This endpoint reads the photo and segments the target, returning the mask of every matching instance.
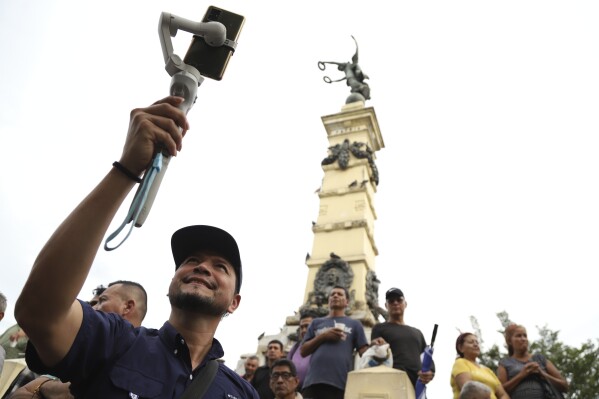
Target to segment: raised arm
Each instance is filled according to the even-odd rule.
[[[48,366],[53,366],[67,354],[82,323],[82,307],[76,299],[86,279],[98,249],[115,214],[136,182],[119,170],[113,168],[92,191],[72,212],[54,232],[37,257],[22,291],[15,305],[15,318],[34,345],[42,361]],[[181,149],[182,138],[189,127],[184,113],[176,107],[184,100],[177,97],[167,97],[146,108],[132,110],[130,117],[130,124],[120,161],[123,166],[136,175],[140,175],[151,161],[159,143],[173,156]]]

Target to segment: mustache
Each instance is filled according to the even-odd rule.
[[[206,286],[211,289],[215,289],[217,288],[216,284],[212,281],[204,277],[200,276],[196,274],[192,274],[192,275],[185,277],[183,280],[184,283],[189,283],[194,282],[202,284]]]

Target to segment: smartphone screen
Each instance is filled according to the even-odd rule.
[[[207,77],[216,80],[221,80],[231,57],[233,52],[231,48],[226,46],[214,47],[208,45],[202,37],[194,35],[192,42],[184,58],[185,63],[196,68],[203,77]],[[243,16],[236,14],[214,6],[210,6],[207,10],[202,22],[215,21],[222,23],[226,28],[226,37],[228,40],[237,41],[245,20]]]

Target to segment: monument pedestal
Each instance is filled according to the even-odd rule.
[[[409,378],[405,372],[382,365],[377,367],[365,368],[360,370],[356,370],[349,373],[345,391],[344,399],[415,399],[415,394],[414,389]]]

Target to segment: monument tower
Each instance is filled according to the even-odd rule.
[[[321,186],[317,191],[320,201],[318,216],[312,227],[314,236],[312,250],[306,258],[308,273],[303,301],[296,314],[287,317],[285,325],[276,336],[261,336],[256,354],[262,355],[271,339],[277,339],[284,343],[287,350],[298,340],[296,333],[301,313],[309,310],[321,316],[329,315],[328,296],[334,286],[344,286],[350,295],[346,316],[361,321],[368,339],[372,328],[382,318],[387,319],[387,312],[379,306],[378,289],[380,283],[376,275],[375,259],[378,253],[374,235],[376,218],[375,196],[379,182],[379,175],[376,163],[376,154],[384,145],[374,108],[365,106],[366,100],[370,99],[370,87],[363,81],[368,78],[358,64],[358,51],[356,42],[356,52],[351,62],[318,62],[319,68],[324,71],[327,64],[336,65],[338,70],[344,72],[345,76],[335,81],[325,75],[324,82],[331,83],[345,80],[351,91],[340,112],[321,117],[329,142],[328,153],[321,163],[324,174]],[[406,372],[383,366],[356,370],[349,372],[345,393],[345,399],[371,398],[404,399],[415,399],[414,390]]]
[[[327,300],[329,292],[334,285],[345,286],[351,294],[348,315],[361,321],[365,327],[372,327],[382,310],[378,305],[378,281],[375,271],[375,258],[378,254],[374,233],[376,215],[374,199],[379,181],[379,176],[376,164],[376,152],[385,147],[374,109],[365,105],[365,101],[370,99],[370,89],[365,80],[369,77],[364,74],[358,63],[358,51],[356,42],[356,52],[351,62],[318,62],[319,69],[325,70],[327,64],[336,65],[338,70],[345,72],[345,77],[334,81],[326,75],[323,80],[328,83],[345,80],[352,90],[340,112],[321,117],[329,140],[328,155],[321,162],[324,174],[321,187],[318,191],[320,202],[318,217],[312,228],[314,235],[312,251],[306,262],[309,270],[304,298],[300,311],[311,309],[324,316],[328,313]]]
[[[309,309],[322,316],[328,315],[328,295],[333,286],[338,285],[346,287],[351,295],[347,315],[361,321],[369,335],[370,328],[378,321],[379,316],[387,314],[378,304],[378,281],[375,271],[375,258],[378,254],[374,233],[376,215],[374,199],[379,181],[379,176],[376,164],[376,152],[385,147],[374,109],[365,105],[366,100],[370,99],[370,89],[365,80],[369,78],[363,72],[358,64],[357,42],[356,51],[351,62],[318,62],[319,69],[325,70],[327,64],[335,65],[339,71],[343,71],[344,77],[334,80],[325,75],[324,81],[328,83],[343,81],[350,87],[350,93],[339,113],[323,116],[322,120],[329,143],[327,155],[321,162],[324,175],[318,194],[320,201],[318,216],[312,227],[314,237],[312,249],[306,259],[308,276],[303,300],[295,314],[287,317],[285,325],[277,335],[260,336],[257,353],[260,357],[271,339],[280,339],[289,350],[295,339],[300,313]]]
[[[378,313],[378,286],[375,271],[375,258],[378,254],[374,234],[376,216],[374,198],[379,180],[374,153],[384,147],[374,109],[364,107],[364,101],[355,101],[345,105],[339,113],[322,117],[329,142],[329,155],[321,161],[324,175],[318,194],[320,199],[318,218],[312,228],[314,235],[312,251],[306,262],[309,270],[303,304],[300,310],[311,308],[323,316],[328,313],[327,300],[330,289],[335,285],[345,286],[350,293],[350,312],[353,317],[362,321],[365,326],[372,326]]]

